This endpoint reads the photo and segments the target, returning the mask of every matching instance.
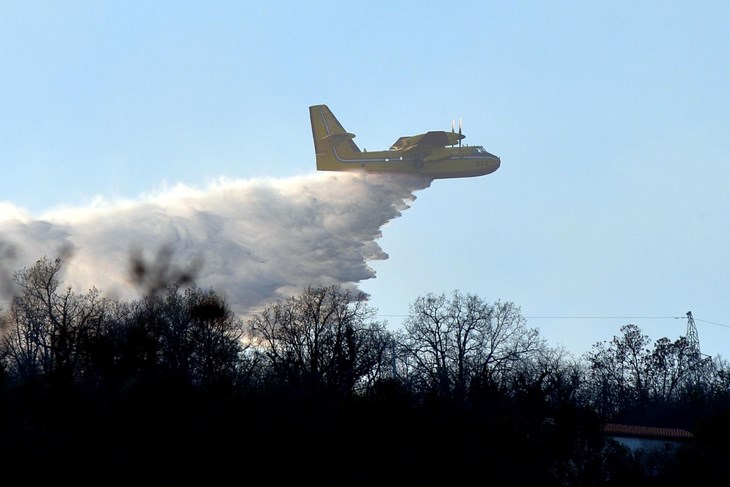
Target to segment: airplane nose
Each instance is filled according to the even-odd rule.
[[[496,171],[500,166],[501,164],[501,160],[499,157],[495,156],[494,157],[493,162],[492,166],[493,166],[492,172]]]
[[[487,157],[481,160],[481,169],[479,172],[480,175],[485,175],[490,174],[496,171],[501,165],[501,161],[499,157],[498,157],[491,154]]]

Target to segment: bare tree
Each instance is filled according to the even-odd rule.
[[[683,388],[688,384],[694,364],[691,347],[685,336],[673,342],[665,337],[656,341],[654,348],[649,359],[649,374],[647,387],[649,396],[657,400],[664,401],[678,400]]]
[[[636,404],[641,396],[646,396],[645,385],[649,367],[650,355],[649,346],[649,337],[642,334],[637,325],[629,324],[621,328],[623,335],[612,339],[610,343],[600,342],[594,345],[592,351],[586,354],[588,365],[588,384],[592,392],[593,404],[600,413],[610,416],[625,408],[630,404]]]
[[[389,335],[381,323],[370,321],[376,312],[367,305],[365,293],[354,294],[336,285],[325,287],[307,287],[300,295],[281,300],[257,314],[249,322],[251,332],[257,339],[260,350],[277,380],[289,383],[301,383],[315,387],[323,387],[345,394],[349,394],[369,387],[383,372],[383,368],[387,367],[386,354],[390,340]]]
[[[408,351],[408,359],[414,371],[411,375],[418,381],[421,388],[443,395],[452,395],[458,399],[464,399],[473,381],[494,382],[504,379],[518,362],[538,352],[544,344],[536,330],[528,328],[519,308],[512,303],[499,301],[489,304],[476,295],[454,291],[450,297],[429,293],[416,299],[405,322],[404,345]]]
[[[108,301],[93,287],[87,294],[77,294],[69,287],[63,288],[60,274],[62,267],[61,259],[51,260],[45,257],[36,262],[34,266],[15,273],[14,280],[18,290],[10,306],[8,329],[2,340],[2,355],[9,369],[21,379],[26,379],[39,374],[53,374],[57,379],[68,380],[77,378],[80,373],[78,347],[80,336],[102,321]]]
[[[694,351],[685,337],[681,337],[673,342],[665,337],[656,341],[652,350],[650,340],[635,324],[626,324],[621,329],[622,335],[613,338],[609,343],[601,342],[594,345],[593,350],[585,355],[588,365],[586,384],[590,401],[597,410],[606,415],[614,415],[620,412],[632,411],[634,415],[650,409],[658,410],[664,405],[680,402],[684,394],[697,392],[704,384],[697,384],[695,380],[698,367],[704,367],[701,377],[708,378],[713,376],[713,367],[710,361],[698,362]]]
[[[168,285],[164,292],[156,292],[144,297],[135,310],[132,324],[145,336],[148,350],[154,356],[148,357],[164,375],[187,381],[195,385],[208,385],[221,380],[228,380],[232,378],[246,345],[243,341],[244,325],[232,312],[225,301],[212,290],[193,286],[182,291],[178,285]]]
[[[514,372],[510,373],[513,392],[517,391],[521,388],[531,388],[541,393],[547,403],[557,407],[568,404],[576,404],[582,401],[581,388],[585,370],[579,360],[574,358],[564,347],[550,348],[546,346],[515,365]]]

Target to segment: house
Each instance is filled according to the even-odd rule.
[[[642,449],[646,451],[659,450],[670,452],[675,450],[684,443],[690,440],[694,437],[692,433],[684,429],[641,426],[610,423],[606,423],[603,427],[603,433],[605,437],[622,445],[632,452]]]

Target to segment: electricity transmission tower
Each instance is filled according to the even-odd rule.
[[[691,383],[695,385],[700,385],[705,383],[706,375],[706,367],[709,365],[708,360],[703,359],[700,351],[700,347],[697,329],[691,311],[686,312],[688,320],[686,337],[689,349],[689,378]]]
[[[691,352],[694,355],[698,358],[701,356],[700,351],[700,347],[697,329],[691,311],[688,311],[686,314],[688,319],[687,328],[686,338],[689,344]]]

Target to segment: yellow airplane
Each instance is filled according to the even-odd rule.
[[[309,107],[316,157],[316,168],[322,171],[345,171],[358,170],[382,172],[418,174],[435,179],[480,176],[492,173],[500,167],[500,158],[488,152],[482,146],[462,146],[461,141],[465,136],[461,134],[461,120],[458,134],[454,132],[454,122],[451,132],[441,131],[430,131],[420,135],[400,137],[387,151],[362,152],[352,139],[356,136],[346,131],[326,105],[315,105]]]

